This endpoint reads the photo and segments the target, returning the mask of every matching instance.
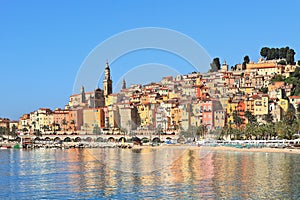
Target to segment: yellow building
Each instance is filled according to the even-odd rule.
[[[30,112],[31,131],[33,132],[38,130],[41,131],[47,131],[53,123],[53,117],[52,112],[50,109],[46,108],[41,108],[37,110],[31,113]]]
[[[118,94],[109,94],[105,99],[105,106],[108,106],[116,104],[118,102],[118,98],[119,98]]]
[[[256,71],[258,75],[260,75],[264,76],[269,75],[282,74],[284,71],[284,66],[276,63],[277,62],[264,62],[262,63],[250,63],[246,65],[247,70],[250,71]]]
[[[254,115],[259,115],[259,116],[263,115],[268,114],[269,108],[269,101],[268,103],[269,98],[268,95],[262,95],[262,97],[258,99],[254,100]]]
[[[146,127],[150,125],[152,123],[150,111],[151,104],[149,103],[144,103],[146,104],[141,104],[137,106],[138,111],[140,120],[140,123],[141,127]]]
[[[289,103],[288,100],[284,99],[280,99],[278,103],[280,107],[281,107],[284,112],[288,112],[287,111],[289,107]]]
[[[95,127],[99,127],[99,128],[104,126],[104,113],[103,108],[87,108],[83,110],[83,126],[81,129],[91,134],[95,128]]]
[[[248,111],[252,113],[253,115],[254,111],[254,100],[251,96],[250,98],[246,98],[244,99],[245,107],[245,111]]]
[[[241,92],[244,92],[245,94],[252,95],[255,90],[255,87],[249,86],[243,86],[245,87],[241,87],[239,88]]]
[[[235,111],[238,104],[238,101],[234,100],[229,100],[227,104],[227,110],[226,108],[227,118],[227,125],[233,126],[232,125],[234,124],[233,113]]]
[[[170,123],[171,128],[178,130],[180,128],[180,124],[182,120],[181,110],[178,106],[180,105],[175,105],[177,106],[173,106],[171,109],[171,125]]]
[[[106,123],[106,127],[109,128],[119,128],[120,123],[119,122],[119,110],[117,105],[111,105],[107,107],[108,123],[107,125]]]

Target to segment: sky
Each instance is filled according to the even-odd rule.
[[[222,63],[225,59],[230,66],[242,62],[245,55],[249,55],[250,59],[254,61],[258,61],[260,49],[265,46],[272,47],[282,47],[289,46],[296,51],[296,60],[300,60],[299,13],[300,1],[293,0],[285,2],[279,1],[219,1],[213,0],[204,2],[195,0],[185,1],[161,0],[97,1],[18,1],[0,0],[0,116],[16,120],[23,114],[28,113],[43,107],[52,108],[63,107],[68,103],[69,97],[73,92],[74,81],[82,64],[92,50],[104,41],[119,33],[133,29],[147,27],[159,27],[174,30],[186,35],[194,40],[204,48],[211,58],[219,57]],[[130,72],[132,77],[135,73],[133,69],[138,69],[140,65],[149,70],[144,72],[149,78],[162,65],[167,66],[164,73],[176,74],[192,72],[188,62],[170,53],[156,50],[143,50],[124,55],[111,64],[111,72],[116,93],[121,79]],[[200,71],[206,72],[210,66],[203,66]],[[159,63],[153,69],[148,63]],[[162,77],[158,76],[150,80],[157,81]],[[139,83],[144,80],[137,77],[135,81]],[[106,63],[98,63],[104,67]],[[102,87],[101,80],[98,87]]]

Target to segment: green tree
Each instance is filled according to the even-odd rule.
[[[238,127],[240,127],[243,122],[242,118],[241,118],[236,110],[233,111],[233,116],[234,124]]]
[[[245,114],[244,114],[250,124],[253,124],[257,122],[256,116],[254,116],[251,112],[247,110],[246,112],[245,110]]]
[[[227,137],[228,139],[228,136],[230,140],[231,139],[233,134],[233,130],[230,125],[228,126],[224,126],[222,129],[221,134],[222,138]]]
[[[272,60],[276,58],[275,48],[272,48],[268,51],[267,60]]]
[[[74,132],[76,128],[75,125],[76,124],[75,120],[71,120],[70,124],[72,125],[73,130]]]
[[[275,77],[274,75],[270,81],[271,83],[283,81],[286,79],[281,75],[275,75]]]
[[[265,94],[269,93],[268,92],[268,87],[262,87],[258,90],[264,93]]]
[[[207,127],[205,125],[201,124],[202,125],[198,126],[197,131],[196,130],[197,139],[199,139],[199,137],[203,137],[207,132]]]
[[[294,57],[296,53],[295,52],[293,49],[289,49],[287,52],[286,57],[287,64],[293,64],[291,65],[295,64],[295,62]]]
[[[285,60],[279,60],[281,61],[277,62],[278,64],[282,65],[286,65],[287,64]]]
[[[268,123],[272,123],[273,121],[273,115],[269,113],[267,115],[266,113],[263,117],[264,120]]]
[[[275,130],[277,134],[279,139],[291,139],[293,135],[293,131],[291,127],[286,124],[282,121],[278,122],[275,126]]]
[[[42,136],[42,132],[38,129],[37,128],[34,132],[35,137],[36,136],[40,136],[38,137]]]
[[[265,58],[267,57],[269,49],[268,47],[263,47],[260,52],[260,55]]]
[[[87,135],[87,131],[89,127],[89,125],[90,124],[86,123],[85,122],[84,127]]]
[[[97,135],[101,133],[101,130],[99,126],[98,125],[97,123],[93,128],[93,134],[96,134]],[[122,130],[123,132],[123,129]],[[125,131],[126,131],[126,130],[125,129]]]
[[[211,67],[210,72],[216,72],[221,69],[221,66],[220,61],[218,57],[216,57],[216,59],[215,57],[210,65]]]
[[[286,57],[286,54],[284,48],[280,48],[278,52],[278,57],[281,59]]]
[[[17,136],[17,127],[14,123],[12,127],[11,134],[14,138],[15,137]]]
[[[65,118],[62,120],[62,124],[64,128],[63,127],[64,132],[66,130],[67,120]]]
[[[28,130],[25,126],[22,130],[24,132],[28,132]]]
[[[43,128],[44,132],[48,130],[49,130],[49,126],[45,125],[43,125],[42,130]]]
[[[292,126],[293,124],[296,120],[296,116],[294,110],[290,109],[284,114],[283,118],[283,122],[288,126]]]
[[[250,61],[250,59],[248,55],[247,54],[244,58],[244,61],[242,65],[242,69],[245,70],[246,70],[246,66]]]

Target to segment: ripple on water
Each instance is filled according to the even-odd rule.
[[[23,199],[99,199],[103,198],[116,199],[124,198],[133,199],[152,198],[175,199],[300,199],[300,156],[295,154],[273,153],[266,154],[246,152],[242,153],[228,152],[207,152],[203,157],[198,150],[186,150],[173,162],[168,165],[161,160],[165,167],[146,173],[132,173],[115,170],[84,149],[71,149],[67,150],[35,150],[31,151],[19,150],[0,151],[0,186],[1,190],[0,198]],[[115,166],[121,162],[125,164],[126,160],[119,160],[115,158],[123,159],[132,158],[130,150],[123,151],[111,150],[106,152],[105,158],[113,160]],[[141,156],[137,156],[135,151],[135,162],[131,164],[136,170],[144,167]],[[156,159],[156,166],[161,161]]]

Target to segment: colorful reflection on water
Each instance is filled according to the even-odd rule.
[[[23,150],[0,150],[0,186],[1,190],[0,199],[7,198],[37,199],[46,198],[64,199],[68,198],[75,199],[99,199],[103,198],[116,199],[124,198],[135,199],[145,198],[198,199],[300,199],[300,156],[296,154],[278,153],[239,152],[213,151],[206,152],[202,149],[186,149],[166,148],[162,151],[155,151],[147,149],[134,150],[124,149],[70,149],[66,150],[54,149],[41,149],[29,151]]]

